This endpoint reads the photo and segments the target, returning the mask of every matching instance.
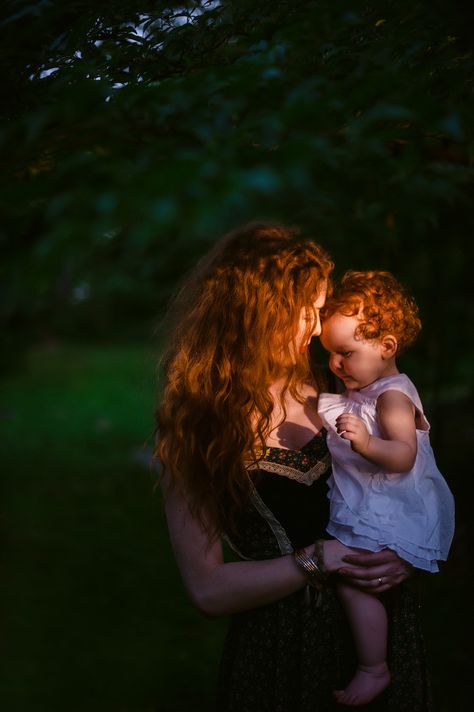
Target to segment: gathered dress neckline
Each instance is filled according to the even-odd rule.
[[[326,443],[326,430],[323,428],[300,448],[285,448],[277,446],[267,446],[261,458],[254,463],[248,464],[248,470],[257,470],[269,472],[298,482],[307,486],[312,485],[323,473],[327,472],[330,465],[330,458]]]

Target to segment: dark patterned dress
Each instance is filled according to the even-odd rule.
[[[333,585],[329,584],[319,599],[309,587],[272,604],[234,615],[226,639],[220,672],[217,708],[219,712],[324,712],[349,709],[336,704],[332,695],[333,689],[342,689],[352,677],[356,665],[351,635]],[[242,559],[260,560],[278,557],[326,535],[325,528],[328,519],[327,478],[331,469],[324,430],[298,451],[269,447],[255,477],[255,488],[250,502],[238,519],[237,534],[227,539],[233,550]],[[393,680],[389,688],[364,709],[376,712],[428,712],[432,709],[423,644],[416,613],[417,606],[411,583],[405,583],[382,595],[389,617],[389,664]]]

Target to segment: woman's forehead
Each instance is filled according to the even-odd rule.
[[[314,295],[312,306],[315,308],[321,309],[324,305],[326,300],[327,290],[327,282],[324,282],[321,286],[317,294]]]

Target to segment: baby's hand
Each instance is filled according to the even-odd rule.
[[[336,430],[341,437],[350,441],[351,443],[351,448],[356,452],[363,454],[367,449],[370,438],[370,435],[363,421],[359,418],[349,413],[342,413],[336,420]]]

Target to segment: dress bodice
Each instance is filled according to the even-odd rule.
[[[329,513],[326,482],[330,472],[330,460],[326,440],[326,432],[324,428],[300,449],[286,449],[268,446],[258,466],[249,469],[253,482],[253,492],[247,505],[239,515],[234,533],[226,537],[234,551],[241,557],[250,559],[269,558],[291,552],[296,548],[307,545],[317,538],[324,537]]]

